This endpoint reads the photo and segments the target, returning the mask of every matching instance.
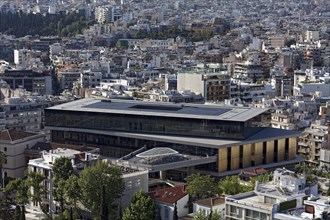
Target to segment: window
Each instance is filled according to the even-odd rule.
[[[275,204],[276,203],[276,199],[274,198],[269,197],[265,197],[265,203],[268,204]]]
[[[170,217],[169,212],[170,212],[169,209],[170,208],[164,207],[164,217],[166,220],[169,219],[169,215]]]
[[[6,152],[7,151],[7,147],[4,147],[4,151]]]
[[[127,184],[127,190],[131,190],[132,188],[132,181],[129,181]]]
[[[237,212],[237,207],[236,206],[232,206],[231,205],[230,210],[231,215],[236,216]]]
[[[139,178],[137,181],[136,179],[135,186],[137,188],[139,188],[141,183],[141,180]]]

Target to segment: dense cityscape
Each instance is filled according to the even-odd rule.
[[[0,0],[0,220],[48,219],[67,220],[81,219],[112,220],[322,220],[330,219],[330,0],[167,0],[163,1],[127,0]]]

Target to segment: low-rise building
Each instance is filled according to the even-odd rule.
[[[186,190],[186,185],[181,185],[177,186],[168,188],[160,189],[153,191],[149,192],[148,195],[154,200],[156,204],[158,209],[157,212],[160,218],[160,219],[173,220],[173,215],[174,207],[177,206],[178,217],[182,217],[187,215],[188,213],[188,204],[189,196]]]
[[[193,211],[194,213],[201,212],[204,214],[208,216],[212,213],[217,213],[221,215],[219,216],[224,216],[225,212],[225,199],[222,195],[221,197],[205,198],[207,199],[198,200],[194,202],[193,203]]]
[[[57,149],[48,151],[43,151],[40,158],[29,160],[28,164],[28,168],[30,171],[37,172],[44,174],[45,178],[43,185],[46,187],[46,193],[43,199],[43,203],[48,205],[53,212],[56,212],[57,208],[57,204],[54,199],[53,192],[53,183],[52,178],[53,176],[52,171],[52,167],[56,159],[63,157],[68,158],[71,162],[74,170],[82,170],[86,165],[90,165],[94,163],[98,158],[98,156],[94,154],[70,149],[62,148]],[[34,203],[31,203],[32,206],[38,207],[38,204]]]
[[[4,152],[6,156],[6,161],[3,166],[4,170],[4,177],[16,178],[20,178],[24,177],[24,171],[26,170],[28,162],[26,158],[24,153],[26,149],[29,149],[38,142],[42,142],[45,141],[45,134],[41,134],[21,131],[17,131],[12,129],[10,130],[5,130],[0,132],[0,151]]]
[[[274,171],[273,180],[270,182],[263,184],[256,183],[254,191],[239,194],[227,197],[225,202],[226,206],[226,219],[262,219],[266,220],[279,219],[286,219],[284,218],[276,218],[273,216],[277,213],[285,212],[287,210],[295,209],[303,207],[305,196],[310,195],[318,196],[318,187],[316,183],[310,183],[306,181],[306,176],[303,174],[297,174],[284,168],[282,169],[279,168]]]
[[[271,115],[271,126],[274,128],[276,128],[288,130],[292,130],[296,128],[294,117],[290,109],[284,110],[286,109],[276,109]]]

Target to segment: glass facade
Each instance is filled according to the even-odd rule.
[[[213,156],[218,154],[218,149],[208,148],[196,146],[176,144],[148,140],[131,138],[89,133],[69,131],[62,131],[52,130],[51,133],[52,141],[57,143],[61,143],[77,145],[83,144],[87,146],[92,146],[100,148],[100,154],[104,156],[113,157],[119,158],[128,154],[135,150],[139,149],[143,146],[147,147],[148,150],[154,147],[169,147],[180,152],[184,154],[200,156]],[[209,170],[216,170],[218,166],[212,165],[213,168],[208,167]]]
[[[256,127],[245,127],[249,123],[230,121],[224,121],[201,119],[180,118],[157,116],[134,115],[122,114],[112,114],[92,112],[78,112],[70,111],[52,110],[48,109],[45,111],[46,119],[46,126],[92,129],[99,130],[106,130],[128,132],[134,132],[162,134],[182,135],[189,136],[222,138],[243,139],[253,134],[261,129]]]

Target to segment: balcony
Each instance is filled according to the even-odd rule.
[[[299,147],[300,146],[303,146],[308,147],[308,145],[309,147],[308,142],[298,142]]]

